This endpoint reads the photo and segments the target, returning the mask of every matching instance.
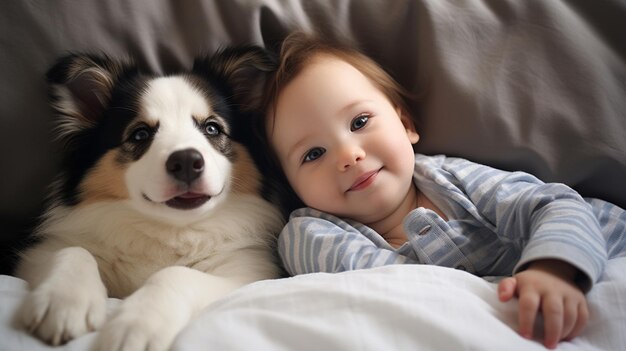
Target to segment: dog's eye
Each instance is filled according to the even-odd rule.
[[[204,129],[205,129],[205,133],[210,136],[216,136],[221,133],[221,131],[220,127],[217,123],[213,122],[208,122],[207,124],[206,122]]]
[[[132,133],[130,137],[130,141],[135,142],[141,142],[147,140],[151,137],[151,133],[149,129],[146,127],[140,127],[135,130]]]

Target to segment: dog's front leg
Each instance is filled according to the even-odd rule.
[[[111,350],[148,350],[153,351],[168,350],[176,336],[198,312],[211,303],[245,284],[244,283],[208,274],[186,267],[174,266],[163,269],[149,278],[145,285],[123,301],[118,310],[101,330],[96,340],[94,350],[100,351]]]
[[[17,316],[26,328],[43,340],[55,345],[59,345],[100,327],[106,319],[107,292],[99,274],[96,259],[86,250],[79,247],[69,247],[53,252],[38,250],[33,251],[22,268],[21,275],[31,284],[31,290],[23,302]]]

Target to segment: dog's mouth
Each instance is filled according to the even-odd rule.
[[[204,194],[195,193],[191,192],[188,192],[172,198],[164,202],[167,206],[175,209],[184,210],[191,210],[197,208],[201,206],[211,199],[211,196]]]

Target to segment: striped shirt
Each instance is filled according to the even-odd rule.
[[[462,159],[443,156],[426,156],[417,154],[413,181],[419,189],[448,216],[446,221],[433,211],[425,208],[416,208],[404,218],[403,225],[408,241],[399,248],[392,247],[375,231],[363,224],[308,208],[295,209],[280,235],[278,245],[280,256],[287,271],[292,275],[316,272],[336,272],[394,264],[431,264],[457,268],[481,276],[502,276],[511,275],[521,270],[532,261],[542,259],[560,259],[576,267],[583,273],[581,284],[586,291],[601,277],[607,259],[626,255],[626,211],[608,202],[597,199],[583,198],[571,188],[559,183],[545,183],[528,173],[503,171]]]

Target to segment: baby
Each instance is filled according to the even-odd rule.
[[[292,190],[306,207],[293,211],[279,238],[279,251],[286,269],[292,275],[314,272],[336,272],[398,263],[433,264],[461,269],[480,276],[509,276],[499,281],[498,292],[501,302],[519,297],[519,334],[531,339],[537,314],[542,312],[544,320],[544,346],[554,348],[560,340],[568,340],[580,334],[588,318],[585,294],[600,277],[608,258],[625,255],[626,212],[615,205],[596,199],[585,199],[564,184],[546,184],[527,173],[503,171],[457,158],[416,154],[413,147],[421,138],[408,108],[408,94],[375,62],[352,48],[327,42],[303,33],[293,33],[282,42],[280,66],[268,91],[264,138]]]

